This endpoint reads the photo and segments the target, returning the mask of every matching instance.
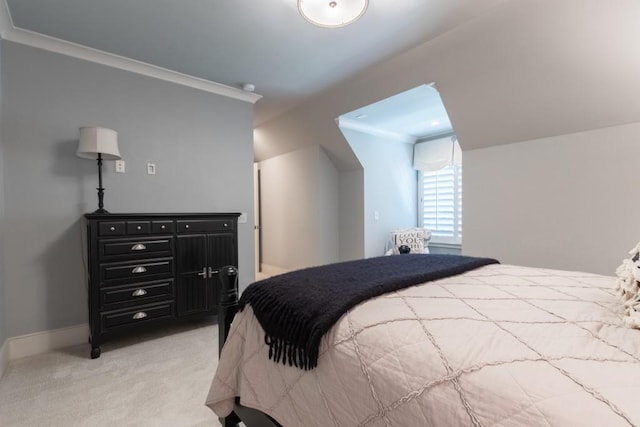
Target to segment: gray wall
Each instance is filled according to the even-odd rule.
[[[626,125],[464,152],[463,205],[464,230],[462,250],[464,254],[496,257],[504,263],[583,271],[612,275],[627,253],[640,239],[640,199],[636,194],[640,153],[640,123]]]
[[[339,259],[342,261],[361,259],[365,257],[365,234],[364,221],[365,209],[364,186],[364,170],[360,169],[354,171],[344,172],[340,172],[339,181]]]
[[[341,130],[363,167],[364,175],[364,257],[370,257],[383,255],[392,231],[397,229],[417,226],[417,173],[413,168],[412,162],[413,156],[413,145],[394,141],[390,141],[380,137],[346,128]],[[374,217],[374,212],[378,212],[378,219]]]
[[[241,287],[254,279],[253,234],[253,173],[252,128],[253,108],[251,104],[76,59],[3,41],[2,60],[4,175],[5,184],[5,288],[7,337],[84,323],[88,320],[81,242],[81,215],[96,208],[97,167],[95,162],[75,157],[79,126],[103,125],[118,131],[121,154],[126,161],[126,174],[114,174],[114,162],[104,162],[105,207],[112,212],[248,212],[248,223],[239,225],[239,262]],[[146,175],[146,162],[156,163],[157,176]]]
[[[319,146],[315,146],[274,157],[259,164],[261,176],[261,213],[263,264],[280,269],[289,270],[330,263],[338,260],[339,252],[338,230],[336,226],[338,222],[338,189],[339,175],[325,152]]]
[[[4,258],[3,254],[4,228],[5,207],[4,206],[4,164],[3,160],[4,156],[3,152],[4,140],[0,131],[0,347],[2,346],[7,336],[6,333],[6,312],[4,296]],[[0,128],[2,121],[2,107],[3,103],[2,90],[2,45],[0,42]]]

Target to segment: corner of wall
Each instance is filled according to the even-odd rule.
[[[318,220],[319,234],[319,264],[327,264],[339,261],[339,202],[340,198],[339,175],[338,171],[328,155],[323,148],[319,146],[318,190],[319,206],[319,216]]]
[[[2,100],[3,94],[2,51],[3,43],[0,38],[0,344],[0,350],[0,377],[3,370],[3,354],[7,346],[4,345],[6,337],[6,315],[4,293],[4,288],[5,284],[4,277],[4,253],[3,246],[5,241],[4,236],[4,174],[5,168],[3,167],[4,159],[3,154],[4,142],[4,135],[1,130],[4,129],[3,122],[3,105]]]
[[[9,340],[3,340],[2,344],[0,344],[0,380],[1,380],[8,367],[9,361]]]

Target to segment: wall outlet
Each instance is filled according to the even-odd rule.
[[[380,216],[379,215],[379,211],[375,210],[377,211],[374,211],[374,221],[378,221]]]
[[[247,223],[247,213],[243,212],[238,218],[238,223]]]
[[[147,174],[151,175],[155,175],[156,173],[156,165],[153,163],[147,163]]]
[[[125,173],[125,161],[123,160],[116,160],[115,163],[115,172],[118,173]]]

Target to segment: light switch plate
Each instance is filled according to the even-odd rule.
[[[155,175],[156,173],[156,165],[153,163],[147,163],[147,174],[151,175]]]
[[[115,163],[115,172],[118,173],[125,173],[125,161],[123,160],[116,160]]]
[[[246,223],[247,221],[247,213],[243,212],[238,218],[238,223]]]

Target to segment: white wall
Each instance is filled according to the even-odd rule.
[[[342,127],[342,132],[362,165],[364,172],[364,245],[365,257],[370,257],[384,255],[385,247],[390,237],[390,232],[397,229],[417,226],[417,173],[413,168],[413,145],[385,139],[381,137]],[[379,218],[374,217],[376,211]]]
[[[9,337],[87,323],[87,297],[81,246],[81,219],[84,212],[96,210],[97,167],[95,162],[77,158],[78,127],[90,125],[100,125],[118,130],[120,151],[126,162],[126,174],[114,174],[112,161],[104,164],[105,208],[112,212],[248,212],[248,223],[239,225],[239,266],[241,287],[254,280],[253,212],[253,168],[252,135],[253,105],[179,85],[9,42],[2,41],[2,142],[4,146],[5,215],[4,219],[5,291],[7,333]],[[157,174],[152,176],[146,174],[146,162],[156,162]]]
[[[503,263],[584,271],[612,275],[627,253],[640,239],[640,197],[636,194],[640,156],[640,122],[631,124],[464,152],[463,203],[464,232],[463,254],[495,257]]]
[[[318,145],[275,157],[260,163],[263,264],[281,269],[289,270],[338,261],[339,252],[338,227],[338,189],[339,175],[324,151]]]

